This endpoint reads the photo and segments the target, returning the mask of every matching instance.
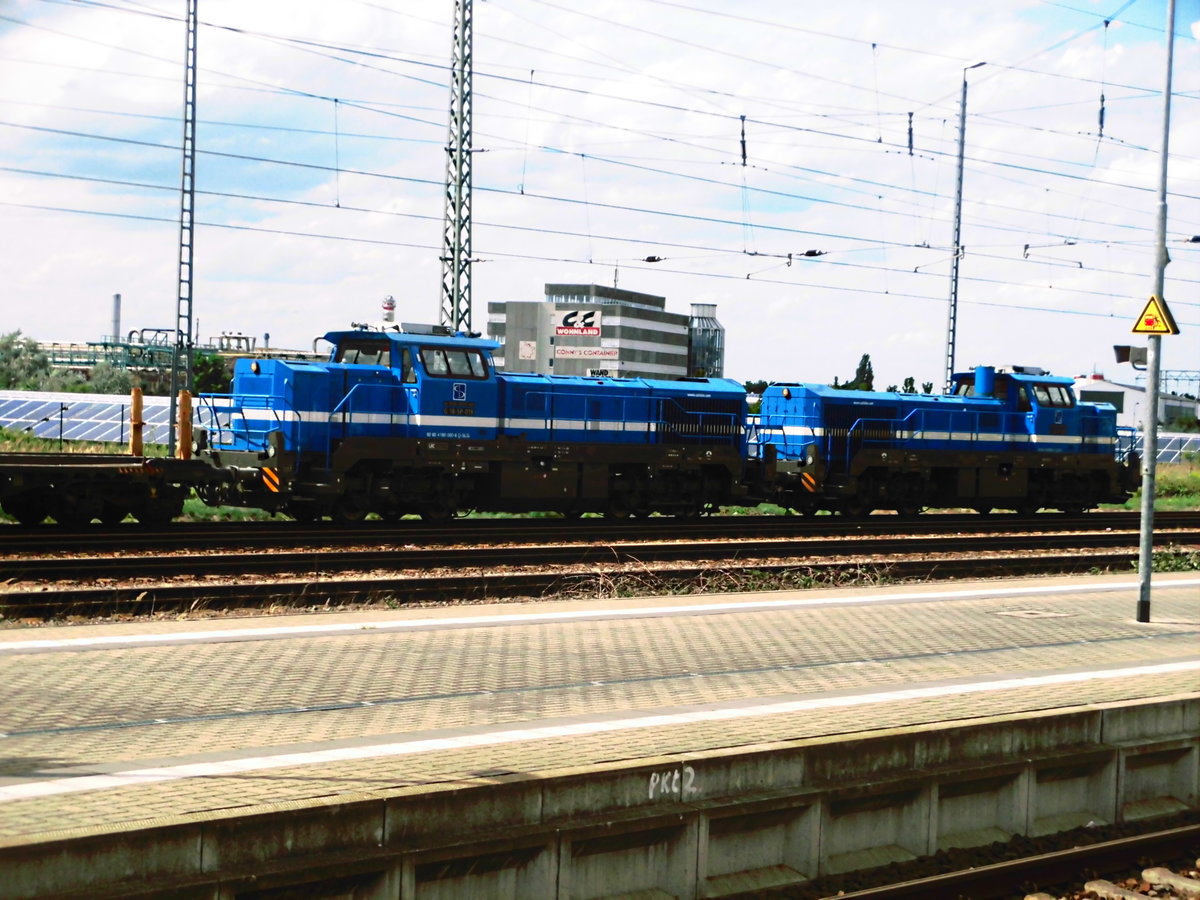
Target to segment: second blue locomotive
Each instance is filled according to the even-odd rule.
[[[1137,458],[1118,442],[1115,409],[1110,405],[1077,402],[1070,379],[1052,376],[1036,367],[980,368],[954,376],[954,393],[944,396],[839,390],[821,385],[773,384],[764,393],[757,441],[773,447],[779,456],[776,496],[781,504],[808,514],[823,509],[855,515],[886,508],[910,515],[925,507],[967,507],[983,513],[1008,508],[1027,515],[1047,507],[1075,514],[1104,502],[1125,502],[1138,479]]]

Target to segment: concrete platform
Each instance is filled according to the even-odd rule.
[[[714,897],[1011,837],[1196,809],[1200,765],[1200,576],[1184,573],[1156,578],[1152,623],[1135,623],[1136,579],[1099,577],[572,603],[517,604],[310,616],[0,630],[0,897],[133,895],[260,896],[292,888],[307,896],[452,897]]]

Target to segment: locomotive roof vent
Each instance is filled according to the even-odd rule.
[[[1000,373],[1022,374],[1036,377],[1045,376],[1050,373],[1040,367],[1033,366],[1011,365],[1006,367],[997,367],[996,371]]]

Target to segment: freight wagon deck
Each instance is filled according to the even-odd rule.
[[[117,454],[63,453],[10,453],[0,453],[0,507],[23,524],[34,525],[49,517],[64,525],[84,525],[96,518],[106,524],[116,524],[130,514],[145,524],[164,524],[178,515],[190,488],[222,479],[224,475],[202,461]]]

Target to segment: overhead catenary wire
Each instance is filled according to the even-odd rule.
[[[882,209],[881,196],[878,192],[873,192],[863,191],[864,195],[869,194],[872,198],[872,206],[878,220],[883,223],[885,213],[891,213],[890,209],[886,211]],[[334,134],[335,140],[335,156],[334,167],[335,179],[340,178],[341,166],[340,159],[338,155],[340,137],[339,133],[344,134],[335,120]],[[875,143],[882,143],[884,120],[877,101],[875,113],[876,134],[872,136],[875,140]],[[1016,169],[1019,176],[1022,172],[1035,173],[1042,175],[1056,176],[1060,173],[1054,172],[1047,172],[1045,167],[1035,167],[1037,166],[1026,169]],[[855,140],[855,137],[844,134],[838,134],[836,129],[825,129],[825,135],[831,139],[850,140]],[[524,151],[526,155],[522,165],[521,187],[524,189],[525,171],[525,162],[527,162],[529,149],[527,139]],[[841,204],[835,201],[821,200],[817,202],[828,203],[831,208],[841,208]],[[335,205],[341,206],[340,187],[335,181],[335,190],[337,193],[337,199]],[[593,163],[599,164],[601,160],[599,155],[590,153],[593,158]],[[593,230],[589,219],[587,230],[590,242]],[[530,69],[529,90],[532,91],[533,81],[533,73]],[[585,210],[590,217],[591,206],[585,203]],[[905,151],[909,150],[908,142],[906,139],[902,145]],[[581,165],[586,173],[588,168],[585,162],[581,160]],[[715,185],[719,183],[719,179],[711,179],[712,183]],[[588,257],[592,257],[592,249],[589,244],[589,250]],[[747,216],[743,214],[743,226],[744,228]],[[776,196],[783,196],[785,192],[777,192]],[[900,241],[899,246],[911,246]],[[768,127],[774,127],[774,123],[768,123]],[[879,235],[884,233],[881,225]],[[768,146],[768,142],[764,141],[763,147]],[[744,191],[745,196],[749,196],[749,191]],[[529,119],[527,116],[526,123],[527,128],[529,123]],[[526,107],[528,109],[530,105],[527,100]],[[934,195],[930,193],[931,203]],[[636,211],[634,207],[629,207],[630,210]],[[895,142],[897,146],[901,146],[900,142]],[[756,186],[750,190],[755,190],[760,186]],[[596,236],[598,240],[600,236],[597,231]],[[276,161],[268,160],[268,162],[274,163]],[[892,184],[888,188],[895,188]],[[865,207],[869,204],[860,204]],[[394,12],[394,10],[386,10],[389,12]],[[620,208],[618,204],[615,208]],[[1014,232],[1018,229],[1013,228]]]

